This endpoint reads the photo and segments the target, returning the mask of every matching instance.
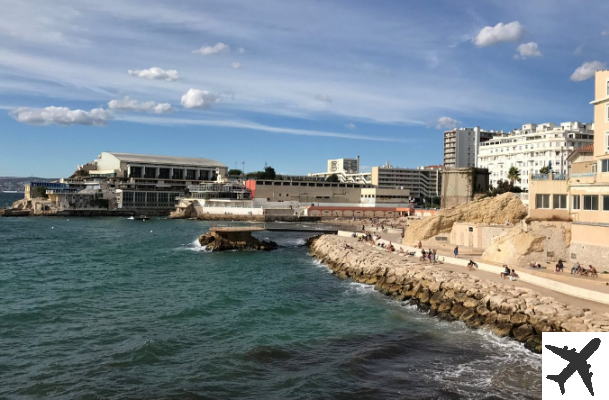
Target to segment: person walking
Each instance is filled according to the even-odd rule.
[[[454,252],[455,259],[456,258],[458,258],[459,253],[458,244],[454,249],[453,253]]]

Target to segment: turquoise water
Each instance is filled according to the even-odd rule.
[[[541,397],[541,360],[514,341],[496,338],[483,331],[470,331],[460,323],[444,323],[374,292],[371,288],[339,279],[307,255],[302,234],[264,233],[258,237],[274,239],[283,247],[273,252],[245,252],[207,253],[196,244],[196,238],[210,226],[206,222],[165,220],[135,221],[118,218],[0,218],[0,399],[100,399],[104,398],[203,399],[449,399],[470,398],[493,399],[532,399]]]

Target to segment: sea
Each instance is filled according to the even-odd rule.
[[[486,330],[469,330],[463,323],[437,320],[405,303],[395,302],[364,285],[336,278],[326,266],[310,257],[304,243],[308,234],[293,232],[256,232],[258,238],[276,241],[281,247],[273,252],[238,251],[211,253],[198,244],[197,237],[209,229],[210,222],[160,219],[138,221],[119,218],[20,217],[0,219],[0,399],[537,399],[541,397],[541,358],[513,340],[495,337]]]

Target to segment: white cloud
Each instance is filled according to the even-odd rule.
[[[514,21],[507,24],[499,23],[493,27],[489,26],[484,27],[471,41],[478,47],[486,47],[500,42],[515,41],[520,39],[524,32],[524,26],[517,21]]]
[[[24,107],[14,109],[9,112],[10,116],[19,122],[35,125],[46,125],[55,124],[68,126],[73,124],[102,126],[107,125],[108,121],[112,119],[114,115],[112,111],[100,108],[95,108],[88,112],[80,109],[72,110],[66,107],[59,107],[51,106],[41,109],[36,109]]]
[[[108,103],[108,107],[113,110],[125,111],[146,112],[153,112],[157,114],[160,114],[172,112],[173,110],[169,103],[157,103],[154,101],[140,102],[127,96],[121,100],[112,100]]]
[[[458,123],[459,121],[456,120],[452,118],[444,116],[437,118],[436,125],[436,129],[454,129]]]
[[[207,109],[211,107],[213,103],[218,103],[222,101],[220,97],[209,92],[191,88],[182,96],[181,100],[181,104],[186,108],[192,108]]]
[[[233,62],[232,64],[231,62],[231,67],[235,69],[240,69],[242,67],[241,63],[237,62]]]
[[[578,55],[581,54],[584,49],[584,45],[581,45],[577,46],[573,53],[574,55]]]
[[[239,54],[243,54],[247,51],[242,47],[237,50]]]
[[[517,47],[518,54],[515,55],[514,58],[526,59],[530,57],[538,57],[543,55],[538,48],[538,44],[534,42],[525,43],[521,44]]]
[[[569,80],[576,81],[583,81],[588,79],[594,77],[595,71],[604,69],[606,68],[606,64],[602,62],[598,61],[594,61],[590,62],[585,62],[579,67],[574,71]]]
[[[176,70],[165,70],[156,66],[151,68],[142,70],[128,70],[128,74],[139,77],[147,79],[156,80],[163,80],[171,82],[176,80],[179,78]]]
[[[205,56],[214,54],[218,54],[224,52],[229,52],[231,48],[227,45],[223,43],[220,42],[213,46],[204,46],[199,49],[193,50],[192,53],[195,53],[200,54]]]
[[[327,102],[332,102],[332,98],[329,95],[325,94],[318,94],[315,98],[320,101]]]
[[[355,124],[351,123],[350,123],[346,125],[347,128],[352,130],[357,128],[357,126]]]
[[[606,36],[609,35],[609,31],[602,31],[601,34],[602,36]]]

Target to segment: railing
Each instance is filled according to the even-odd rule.
[[[552,176],[552,180],[568,180],[568,174],[553,174]]]
[[[592,177],[596,176],[596,173],[575,173],[570,175],[572,176],[570,177],[575,178],[588,177]]]
[[[549,180],[549,175],[547,174],[533,174],[532,176],[532,180]]]

